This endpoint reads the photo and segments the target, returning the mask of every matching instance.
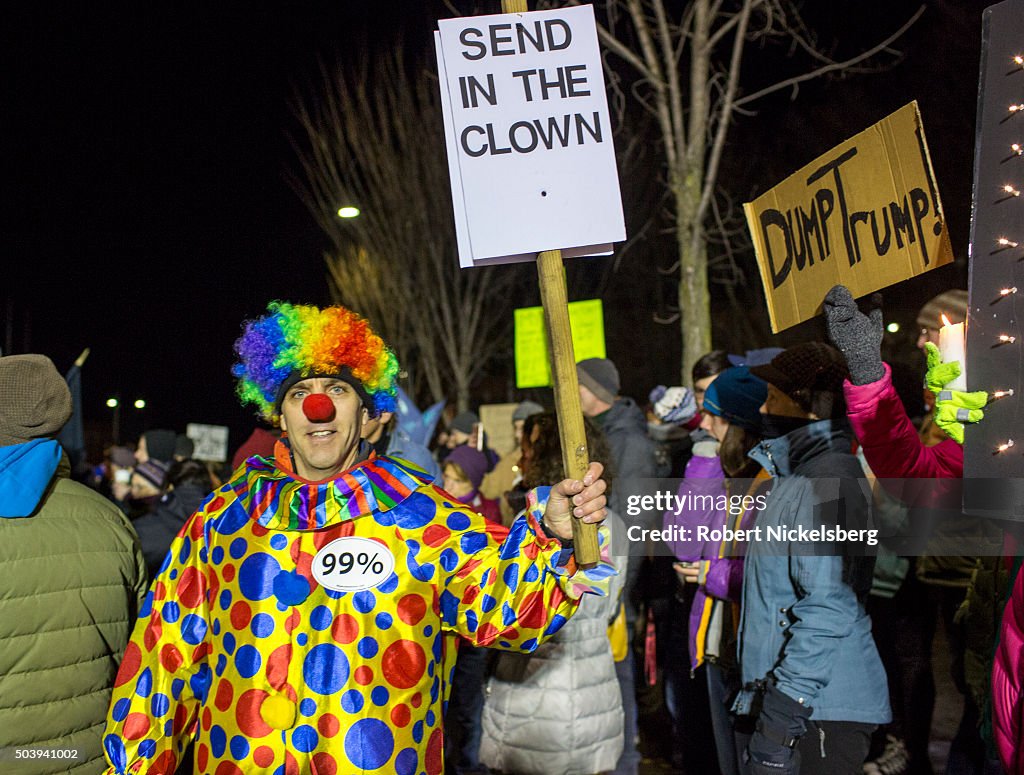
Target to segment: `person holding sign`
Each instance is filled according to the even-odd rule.
[[[452,635],[461,635],[476,645],[530,652],[571,618],[583,593],[603,594],[615,570],[608,562],[578,570],[568,543],[573,518],[599,524],[606,516],[602,465],[593,463],[582,481],[568,480],[533,491],[527,511],[509,529],[489,523],[400,460],[374,456],[359,439],[366,419],[395,408],[398,361],[365,320],[341,306],[319,309],[272,301],[266,316],[248,323],[236,344],[238,395],[285,431],[271,458],[253,457],[204,503],[175,540],[146,599],[117,676],[104,741],[111,772],[173,773],[186,746],[194,740],[196,771],[224,774],[260,771],[343,773],[366,771],[439,774],[443,768],[441,719],[454,661]]]

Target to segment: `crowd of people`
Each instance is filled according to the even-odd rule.
[[[9,580],[0,605],[0,750],[52,752],[6,758],[3,771],[34,773],[493,773],[497,775],[639,773],[642,749],[662,751],[672,772],[732,775],[931,774],[930,731],[936,700],[933,642],[940,622],[952,651],[952,679],[962,697],[962,717],[945,766],[950,775],[1024,774],[1020,745],[1024,595],[1014,525],[938,511],[935,490],[963,477],[963,423],[982,421],[985,397],[947,389],[958,368],[938,355],[939,314],[959,323],[967,318],[966,291],[950,290],[925,305],[918,319],[924,379],[901,380],[882,358],[882,310],[864,313],[841,285],[823,300],[829,340],[729,354],[715,350],[696,360],[688,386],[654,386],[643,406],[625,395],[613,359],[587,359],[576,365],[591,467],[581,482],[565,476],[557,413],[527,400],[512,413],[513,448],[494,451],[475,413],[457,413],[433,433],[403,426],[396,408],[398,360],[364,320],[348,310],[272,303],[264,317],[247,323],[235,347],[238,395],[266,420],[224,467],[193,460],[191,440],[170,430],[147,430],[134,445],[115,446],[77,483],[54,437],[72,412],[68,387],[45,355],[0,357],[0,552]],[[824,526],[875,527],[896,536],[929,522],[921,550],[865,552],[818,538],[785,543],[683,540],[691,531],[816,530]],[[634,517],[625,500],[637,483],[670,479],[685,507]],[[575,561],[572,520],[599,524],[601,560],[586,568]],[[653,699],[669,718],[671,735],[659,742],[641,728]],[[678,539],[656,543],[626,540],[632,525],[673,528]],[[950,555],[978,538],[1004,542],[1001,556]],[[925,496],[902,485],[920,478],[933,482]]]

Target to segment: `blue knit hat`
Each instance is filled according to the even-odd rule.
[[[760,408],[767,398],[768,386],[765,381],[752,374],[748,366],[737,366],[724,371],[708,386],[704,399],[704,409],[711,414],[722,417],[731,423],[750,431],[758,431],[760,427]]]

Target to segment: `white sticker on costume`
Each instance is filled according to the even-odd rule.
[[[318,583],[328,589],[344,592],[354,592],[372,589],[390,577],[395,567],[395,558],[389,549],[378,541],[356,536],[348,536],[334,540],[323,547],[315,556],[312,565],[312,573]]]

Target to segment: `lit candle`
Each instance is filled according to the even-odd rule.
[[[946,385],[946,389],[962,391],[967,390],[965,347],[965,323],[951,324],[948,318],[943,313],[942,320],[944,325],[940,328],[939,337],[939,348],[943,362],[948,363],[956,360],[960,366],[960,375],[954,380]]]

